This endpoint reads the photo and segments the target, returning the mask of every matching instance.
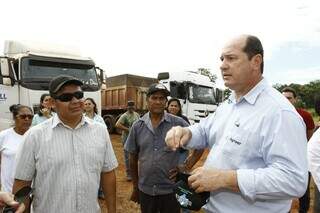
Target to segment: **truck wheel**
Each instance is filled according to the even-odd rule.
[[[103,118],[105,122],[106,126],[107,124],[108,131],[110,134],[113,133],[114,129],[114,123],[115,125],[114,118],[112,115],[106,115],[104,116],[103,117]]]
[[[115,133],[121,135],[122,134],[122,130],[121,130],[117,128],[115,128],[114,131]],[[115,120],[115,123],[118,121],[122,114],[121,114],[117,116]]]

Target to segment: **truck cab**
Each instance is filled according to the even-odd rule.
[[[0,130],[10,127],[12,120],[12,115],[8,108],[13,104],[22,104],[31,107],[35,113],[38,112],[40,95],[44,93],[48,93],[49,83],[51,79],[61,74],[74,76],[84,83],[82,90],[85,92],[85,97],[92,97],[96,101],[99,108],[101,107],[101,97],[100,92],[101,80],[99,76],[102,78],[102,69],[98,75],[93,59],[86,57],[82,57],[76,49],[68,48],[62,46],[42,44],[27,42],[5,41],[4,56],[0,57],[1,64],[0,77]]]
[[[158,78],[159,82],[165,85],[169,89],[171,98],[178,98],[182,106],[182,112],[189,120],[191,124],[198,123],[201,119],[206,117],[210,114],[214,113],[218,105],[221,101],[221,91],[215,88],[215,84],[211,81],[209,77],[192,71],[188,71],[184,72],[164,72],[158,74]]]

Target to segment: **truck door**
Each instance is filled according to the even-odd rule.
[[[13,68],[11,63],[9,59],[6,57],[0,57],[0,65],[1,63],[0,70],[0,131],[10,127],[12,124],[13,119],[12,118],[12,114],[9,109],[10,106],[14,104],[18,104],[19,102],[18,85],[14,82],[16,82],[15,76],[13,72]]]

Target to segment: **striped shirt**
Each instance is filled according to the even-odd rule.
[[[44,212],[49,213],[65,212],[72,213],[72,212],[83,213],[100,212],[97,196],[100,180],[100,173],[111,171],[116,168],[118,164],[116,159],[106,127],[83,116],[82,120],[74,130],[61,122],[56,113],[54,117],[32,128],[28,131],[17,155],[17,163],[15,179],[29,181],[33,180],[34,193],[33,207],[34,213],[40,213]]]

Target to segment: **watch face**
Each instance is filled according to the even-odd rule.
[[[30,196],[32,192],[32,188],[30,186],[26,186],[22,188],[17,192],[15,193],[14,200],[20,203],[23,203],[24,202],[26,198]]]

